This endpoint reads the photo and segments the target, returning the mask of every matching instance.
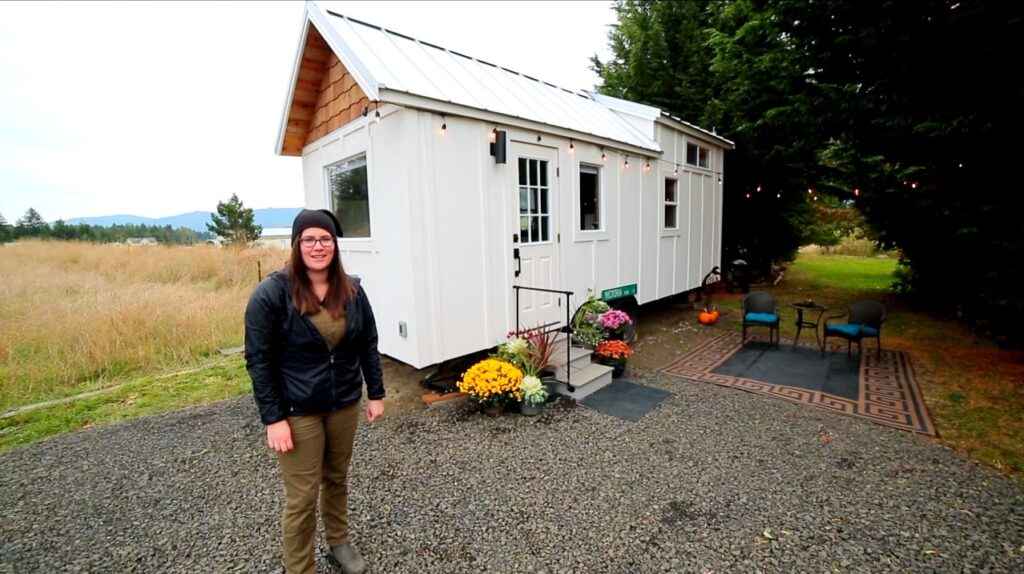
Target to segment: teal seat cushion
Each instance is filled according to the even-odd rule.
[[[860,335],[863,337],[877,337],[879,334],[879,330],[870,326],[862,325],[860,328]]]
[[[751,322],[769,324],[773,324],[778,322],[778,317],[776,314],[768,313],[747,313],[743,319],[747,322]]]
[[[855,323],[825,323],[825,333],[834,333],[848,337],[856,337],[860,336],[860,326]]]

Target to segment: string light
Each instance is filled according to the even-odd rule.
[[[446,117],[443,113],[442,116],[441,135],[446,135],[447,127],[446,121]]]
[[[813,194],[813,190],[810,188],[808,188],[807,191],[808,194]]]
[[[541,142],[542,140],[542,138],[540,134],[538,134],[537,137],[537,142]]]
[[[673,176],[678,176],[678,164],[675,164],[674,170],[673,172]]]
[[[757,192],[761,192],[762,188],[759,184],[756,189]]]
[[[650,169],[650,164],[649,160],[645,163],[644,170],[646,172],[648,172]]]
[[[376,123],[380,123],[382,118],[382,117],[379,110],[379,101],[375,106],[375,116],[374,120]]]
[[[604,148],[601,148],[601,161],[603,162],[608,159],[608,157],[604,155]]]
[[[569,147],[568,148],[568,152],[570,155],[574,154],[574,146],[573,141],[574,140],[570,139]]]
[[[854,191],[854,195],[859,197],[860,193],[860,189],[859,188],[855,188]]]
[[[777,198],[781,198],[781,192],[780,192],[778,193],[777,194]]]
[[[751,193],[747,192],[746,194],[746,198],[751,198]]]
[[[624,169],[628,169],[629,167],[628,154],[625,158],[624,165]]]

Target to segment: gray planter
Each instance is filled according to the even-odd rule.
[[[535,416],[540,414],[543,407],[543,403],[537,404],[522,403],[520,406],[521,410],[521,414],[525,416]]]

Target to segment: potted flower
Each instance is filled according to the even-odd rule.
[[[462,379],[457,384],[460,391],[467,394],[471,403],[479,409],[492,416],[499,414],[510,402],[521,400],[520,387],[523,377],[523,372],[513,364],[499,359],[488,358],[473,365],[464,373]]]
[[[626,328],[634,323],[628,314],[620,310],[611,309],[605,312],[600,315],[600,324],[608,333],[608,339],[612,339],[623,340]]]
[[[524,376],[520,385],[521,407],[521,414],[528,416],[534,416],[540,414],[543,405],[548,396],[547,388],[538,377],[531,375]]]
[[[626,360],[634,353],[628,343],[620,340],[605,341],[598,345],[594,352],[600,363],[613,367],[612,378],[617,378],[622,375],[626,367]]]
[[[576,310],[572,322],[572,339],[574,343],[593,349],[601,342],[607,338],[606,332],[600,321],[600,315],[610,310],[610,306],[591,293],[586,301]]]

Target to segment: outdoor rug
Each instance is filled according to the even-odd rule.
[[[581,404],[602,413],[635,422],[639,421],[644,415],[653,410],[663,401],[673,395],[670,392],[622,380],[616,380],[607,386],[580,400]]]
[[[830,344],[824,358],[815,342],[803,342],[791,349],[791,343],[783,339],[777,347],[762,340],[748,340],[747,345],[742,347],[740,333],[728,332],[707,341],[686,355],[659,369],[663,373],[698,381],[707,382],[822,408],[904,430],[935,436],[936,432],[913,374],[909,358],[902,352],[883,349],[880,357],[868,346],[858,359],[855,348],[853,358],[848,358],[846,344]]]

